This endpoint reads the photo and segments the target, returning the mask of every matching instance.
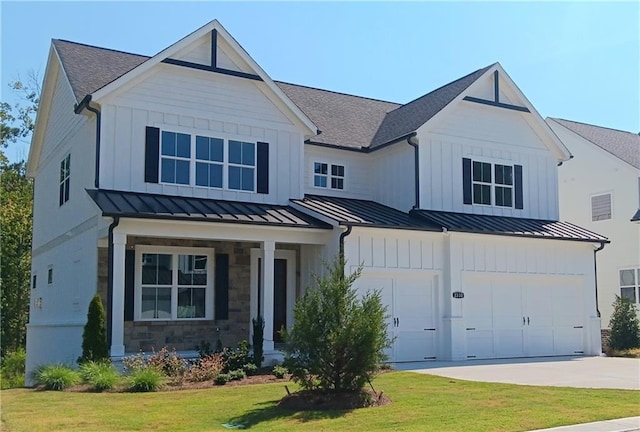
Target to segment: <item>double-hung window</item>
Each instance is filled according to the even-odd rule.
[[[60,173],[59,196],[59,205],[61,206],[69,200],[70,194],[70,153],[60,162]]]
[[[314,187],[323,188],[327,188],[343,190],[345,186],[344,182],[345,180],[345,169],[344,165],[330,164],[323,162],[314,162]]]
[[[343,165],[337,165],[331,164],[331,189],[344,189],[344,183],[345,171]]]
[[[640,292],[639,294],[640,286],[640,268],[635,269],[623,269],[619,271],[619,275],[620,297],[627,299],[634,303],[638,302],[640,299]]]
[[[495,206],[512,207],[513,197],[513,166],[496,164],[494,165],[495,171]]]
[[[326,188],[328,183],[328,163],[314,162],[314,186],[317,187]]]
[[[255,187],[256,147],[255,143],[229,140],[228,188],[233,190],[254,191]]]
[[[190,184],[191,143],[191,137],[187,134],[165,131],[163,131],[161,145],[161,182],[186,185]]]
[[[463,158],[463,199],[465,204],[475,204],[514,208],[519,209],[523,209],[522,188],[522,166],[518,165],[507,165]]]
[[[217,188],[223,188],[224,153],[224,140],[217,138],[213,138],[201,136],[196,136],[196,177],[195,182],[197,186],[201,186]]]
[[[139,277],[137,287],[138,308],[136,313],[139,320],[171,320],[194,319],[213,319],[213,272],[212,251],[208,249],[182,249],[155,247],[143,247],[137,249],[136,258]]]
[[[474,161],[473,164],[473,203],[478,204],[491,205],[491,191],[492,185],[491,164],[489,163]]]

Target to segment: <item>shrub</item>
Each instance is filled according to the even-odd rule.
[[[185,371],[184,377],[187,381],[198,382],[213,380],[222,372],[224,365],[221,355],[217,354],[213,354],[198,360]]]
[[[345,261],[342,256],[338,256],[331,265],[327,265],[327,276],[322,278],[315,276],[315,287],[309,289],[297,302],[294,308],[294,324],[289,332],[284,332],[286,344],[285,349],[285,363],[292,375],[293,379],[305,389],[321,389],[325,391],[342,391],[346,392],[359,391],[376,373],[380,364],[387,358],[383,350],[392,344],[387,334],[386,309],[382,303],[379,292],[369,292],[360,298],[352,285],[360,275],[361,267],[348,276],[344,275]]]
[[[140,352],[130,356],[124,357],[122,361],[125,374],[131,374],[146,367],[147,367],[147,361],[144,356],[144,353]]]
[[[109,355],[105,325],[105,311],[100,297],[97,293],[90,302],[87,317],[87,322],[84,327],[82,339],[82,356],[78,359],[78,363],[83,363],[89,361],[100,361],[110,359]]]
[[[272,370],[273,375],[277,378],[281,379],[285,377],[285,376],[288,372],[287,368],[281,365],[275,365]]]
[[[243,370],[245,371],[246,375],[251,376],[256,375],[258,371],[258,366],[252,363],[248,363],[243,366]]]
[[[228,373],[230,380],[239,380],[237,381],[244,379],[246,376],[246,374],[244,370],[243,369],[239,369],[229,372],[229,375]]]
[[[163,347],[159,352],[155,353],[155,352],[146,360],[146,364],[151,367],[158,369],[165,375],[169,377],[177,377],[183,374],[186,368],[186,361],[179,356],[174,349],[170,352],[167,347]]]
[[[214,379],[214,383],[217,385],[225,385],[230,379],[229,374],[223,373],[219,373]]]
[[[223,372],[227,373],[235,370],[242,369],[245,364],[250,362],[251,358],[249,354],[249,346],[247,340],[243,340],[238,343],[237,348],[224,348],[221,353],[224,363],[224,367]]]
[[[114,387],[119,379],[119,374],[109,362],[97,362],[91,361],[82,364],[79,369],[80,375],[85,383],[89,384],[94,390],[101,391],[108,390]]]
[[[137,392],[150,392],[157,391],[162,384],[162,374],[158,369],[147,366],[132,372],[128,379],[128,387],[130,391]]]
[[[209,356],[214,353],[209,342],[203,341],[198,345],[196,345],[196,349],[198,352],[200,358],[204,358]]]
[[[612,350],[623,350],[640,347],[640,323],[638,319],[636,305],[629,300],[616,296],[615,300],[613,304],[614,310],[610,320],[609,347]]]
[[[80,381],[80,376],[76,371],[67,366],[59,364],[52,365],[47,365],[38,369],[35,374],[35,381],[37,385],[40,385],[49,390],[55,390],[60,391],[79,383]]]
[[[263,316],[259,316],[252,319],[253,333],[252,337],[253,351],[253,364],[257,367],[255,368],[260,368],[264,359],[263,351],[264,333],[265,322]]]
[[[0,388],[4,389],[20,387],[24,387],[25,371],[26,353],[23,348],[19,348],[17,351],[9,352],[1,359],[0,374]]]

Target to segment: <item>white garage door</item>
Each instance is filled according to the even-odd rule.
[[[433,279],[425,278],[418,278],[394,276],[390,277],[381,277],[363,276],[356,281],[359,292],[364,293],[370,290],[380,290],[383,303],[387,306],[389,336],[395,339],[393,346],[387,353],[391,361],[397,362],[420,361],[435,359],[437,354],[436,349],[435,299]]]
[[[497,358],[564,355],[575,355],[584,353],[584,337],[583,301],[580,277],[560,277],[532,276],[523,280],[509,277],[505,275],[489,278],[485,276],[466,276],[464,283],[463,313],[465,321],[467,337],[467,358]]]

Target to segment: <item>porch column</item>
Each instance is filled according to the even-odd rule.
[[[261,285],[263,289],[262,309],[261,314],[265,322],[263,348],[263,352],[269,352],[274,350],[274,330],[273,326],[274,316],[274,265],[275,245],[275,241],[263,241],[262,254],[262,278]]]
[[[124,307],[125,285],[125,258],[126,234],[113,232],[113,242],[112,246],[113,250],[112,279],[113,283],[112,292],[112,300],[111,339],[112,341],[110,353],[112,357],[123,357],[125,352],[124,341]]]

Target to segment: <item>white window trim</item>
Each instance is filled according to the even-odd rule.
[[[640,303],[640,265],[635,266],[630,266],[618,268],[617,276],[618,282],[618,288],[617,295],[621,297],[621,288],[634,288],[635,294],[635,303]],[[634,270],[635,285],[622,285],[620,278],[620,273],[625,270]]]
[[[135,247],[135,278],[134,297],[135,295],[134,321],[199,321],[212,320],[215,308],[214,301],[214,286],[215,272],[214,264],[215,250],[212,248],[200,248],[178,247],[140,245]],[[180,254],[187,255],[203,255],[207,256],[207,282],[205,296],[205,318],[177,318],[178,295],[177,272],[178,260],[172,258],[172,265],[174,266],[173,277],[171,288],[171,319],[159,318],[142,318],[141,314],[142,302],[142,253],[148,253],[169,254],[175,257]]]
[[[347,166],[344,162],[321,160],[314,160],[311,162],[311,166],[310,170],[312,175],[311,184],[313,188],[324,190],[345,191],[347,190]],[[315,163],[322,164],[327,164],[327,175],[315,173]],[[323,176],[327,178],[327,187],[319,186],[315,185],[315,175]],[[344,170],[344,176],[334,176],[331,174],[332,170],[331,171],[333,165],[338,166],[342,166]],[[331,183],[332,178],[341,179],[343,180],[343,188],[334,188],[331,186],[332,182]]]
[[[472,205],[481,207],[516,210],[515,205],[515,168],[516,162],[509,160],[499,160],[482,157],[478,157],[473,155],[465,156],[465,157],[471,160],[471,171]],[[476,162],[487,163],[491,165],[491,176],[492,180],[491,183],[477,182],[473,180],[473,163]],[[485,204],[475,203],[474,200],[473,187],[474,183],[485,185],[489,185],[491,188],[491,204]],[[510,166],[512,170],[512,185],[497,184],[495,181],[495,165]],[[496,196],[495,189],[497,187],[504,187],[511,188],[512,193],[511,206],[500,206],[496,204]],[[524,193],[524,184],[523,186],[523,195]]]
[[[176,187],[191,187],[200,189],[226,191],[250,194],[257,194],[257,148],[258,139],[251,136],[242,136],[208,130],[187,129],[183,127],[155,123],[151,125],[160,129],[160,147],[158,165],[158,184]],[[189,162],[189,184],[170,183],[162,181],[162,132],[171,132],[190,135],[190,152],[191,156],[188,160]],[[196,185],[196,136],[223,139],[223,162],[209,161],[200,161],[204,163],[213,163],[222,165],[223,169],[222,187],[215,187]],[[254,177],[253,182],[254,188],[252,191],[237,189],[232,189],[228,187],[229,181],[229,166],[248,167],[248,165],[241,165],[229,162],[229,141],[236,141],[254,143],[254,160],[253,173]],[[186,160],[188,159],[174,156],[164,156],[166,157],[181,160]]]
[[[589,195],[588,206],[588,212],[591,223],[602,222],[613,220],[615,216],[614,211],[614,194],[612,189],[604,191],[593,193]],[[606,195],[610,195],[611,209],[610,207],[611,214],[611,218],[605,219],[593,220],[593,211],[592,198],[599,196]]]

